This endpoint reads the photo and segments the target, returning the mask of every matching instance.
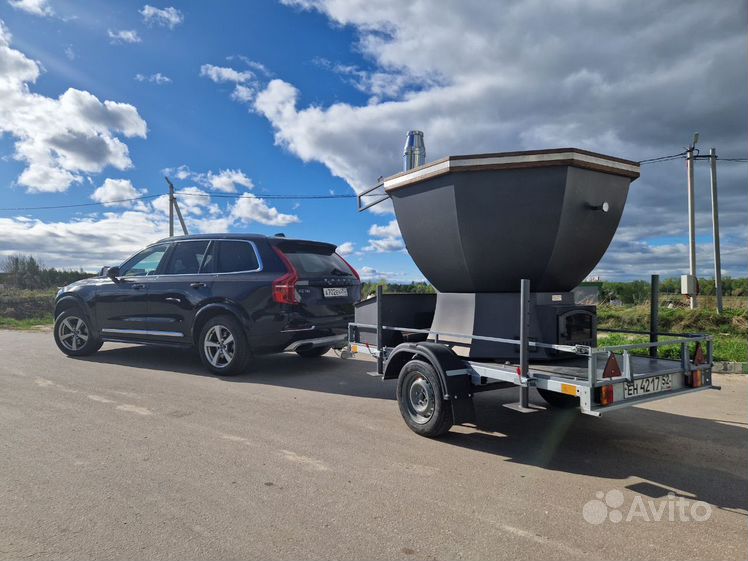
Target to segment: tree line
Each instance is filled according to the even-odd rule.
[[[642,280],[620,282],[610,282],[606,281],[587,283],[582,283],[587,285],[598,286],[600,295],[600,302],[605,303],[613,301],[620,301],[625,304],[641,304],[647,302],[650,296],[650,282]],[[390,283],[385,281],[377,282],[364,282],[362,286],[362,297],[365,298],[375,293],[378,285],[382,286],[384,292],[426,293],[434,293],[435,289],[430,284],[423,282],[415,282],[407,284]],[[723,296],[748,296],[748,278],[741,278],[723,277]],[[680,295],[680,278],[660,279],[660,293],[664,295]],[[711,296],[715,294],[714,279],[700,278],[699,283],[702,295]]]
[[[93,276],[82,269],[76,270],[66,270],[47,267],[38,259],[29,255],[16,254],[4,258],[0,264],[0,286],[13,288],[34,290],[51,288],[66,285],[81,279]]]

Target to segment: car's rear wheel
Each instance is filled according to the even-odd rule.
[[[304,358],[316,358],[320,357],[328,352],[332,347],[328,346],[323,346],[319,347],[313,347],[306,349],[299,349],[295,352],[300,356]]]
[[[95,336],[91,328],[90,323],[86,316],[77,308],[71,308],[65,310],[56,318],[54,326],[54,339],[59,349],[64,353],[70,356],[84,356],[92,354],[99,350],[103,344],[101,340]]]
[[[208,320],[201,330],[198,345],[199,354],[205,367],[213,373],[222,376],[231,376],[243,372],[248,363],[250,355],[243,328],[236,319],[230,316],[222,315]]]

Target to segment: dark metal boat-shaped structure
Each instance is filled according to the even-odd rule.
[[[522,278],[529,278],[534,292],[568,291],[578,285],[599,262],[609,245],[620,221],[631,181],[639,176],[639,163],[573,148],[454,156],[431,162],[387,178],[383,182],[384,190],[391,199],[408,252],[424,275],[442,293],[516,292]]]

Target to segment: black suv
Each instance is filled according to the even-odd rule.
[[[252,355],[292,351],[303,357],[319,357],[332,348],[341,348],[347,339],[347,323],[353,320],[353,304],[360,299],[361,285],[358,273],[335,251],[336,246],[328,243],[246,234],[211,234],[168,238],[152,244],[117,267],[103,268],[100,277],[82,280],[62,288],[56,296],[54,336],[58,347],[67,355],[82,356],[96,352],[105,341],[196,347],[205,366],[215,374],[230,375],[242,372]]]

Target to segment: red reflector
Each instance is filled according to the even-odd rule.
[[[300,302],[296,290],[296,284],[298,280],[298,275],[296,270],[293,265],[282,251],[276,247],[272,247],[286,267],[289,272],[272,281],[272,296],[274,301],[281,304],[295,304]]]
[[[621,376],[621,372],[618,364],[614,354],[611,353],[605,366],[603,374],[603,378],[611,378]]]

